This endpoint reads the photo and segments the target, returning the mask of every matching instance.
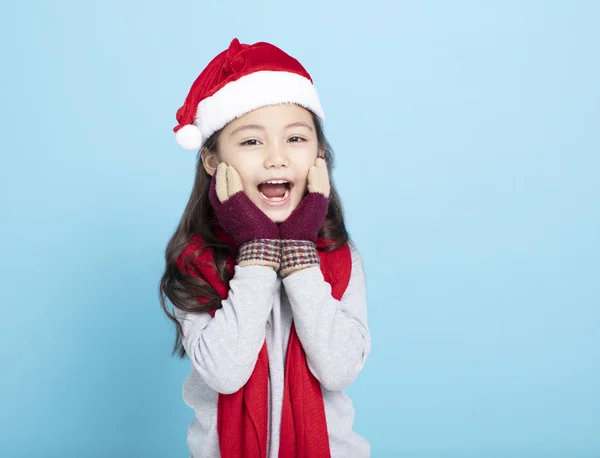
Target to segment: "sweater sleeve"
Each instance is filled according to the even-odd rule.
[[[290,301],[296,331],[306,353],[308,368],[326,389],[339,391],[351,384],[362,369],[370,350],[370,334],[367,324],[366,284],[363,261],[355,247],[351,243],[352,271],[348,286],[339,302],[331,294],[331,286],[324,278],[319,266],[314,266],[296,272],[281,280]]]
[[[270,267],[259,265],[240,266],[236,265],[234,269],[234,275],[229,284],[228,298],[222,300],[222,308],[216,311],[213,318],[209,312],[193,313],[185,312],[175,307],[175,314],[183,329],[182,343],[191,361],[193,368],[198,372],[208,385],[219,393],[230,394],[239,390],[249,379],[254,368],[260,351],[265,341],[265,332],[266,322],[272,308],[275,295],[280,293],[277,284],[277,273]]]

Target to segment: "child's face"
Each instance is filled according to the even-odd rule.
[[[295,104],[281,104],[262,107],[246,114],[230,122],[223,130],[219,138],[219,160],[233,166],[238,172],[242,180],[245,192],[253,202],[259,208],[276,223],[284,221],[297,206],[303,198],[307,189],[307,175],[310,166],[314,165],[318,150],[317,136],[312,117],[309,111]],[[281,202],[271,202],[264,197],[258,186],[263,182],[279,177],[290,182],[289,197]],[[299,125],[285,127],[295,123]],[[243,128],[252,125],[256,127]]]

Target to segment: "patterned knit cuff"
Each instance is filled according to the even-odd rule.
[[[241,266],[256,265],[262,265],[271,267],[276,271],[279,269],[281,261],[281,241],[278,239],[256,239],[247,242],[241,245],[237,257],[237,264]]]
[[[302,240],[282,240],[282,253],[280,274],[283,278],[296,271],[310,267],[320,265],[320,260],[316,246],[314,242]]]

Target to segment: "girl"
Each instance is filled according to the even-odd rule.
[[[174,351],[182,358],[187,354],[193,366],[183,388],[184,401],[196,411],[187,438],[192,457],[295,458],[361,458],[370,456],[370,444],[353,430],[354,406],[343,390],[357,378],[370,351],[370,335],[367,325],[366,290],[362,259],[347,235],[340,200],[329,178],[334,156],[322,130],[323,111],[310,76],[297,60],[266,41],[248,45],[233,39],[227,49],[218,54],[198,76],[177,115],[176,140],[185,149],[200,149],[192,194],[179,224],[166,249],[166,270],[160,282],[161,307],[176,325],[177,334]],[[165,296],[174,304],[174,315],[166,308]]]

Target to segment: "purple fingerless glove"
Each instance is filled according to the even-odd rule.
[[[279,231],[282,253],[280,275],[284,277],[295,271],[321,264],[315,242],[319,232],[325,221],[328,211],[330,198],[318,192],[309,192],[286,220],[279,224]]]
[[[219,200],[216,191],[216,173],[214,173],[211,180],[209,191],[209,200],[220,224],[224,231],[231,235],[239,249],[237,259],[238,265],[266,265],[272,267],[277,271],[280,267],[281,255],[281,246],[278,226],[263,212],[254,204],[243,190],[236,192],[223,202]]]

